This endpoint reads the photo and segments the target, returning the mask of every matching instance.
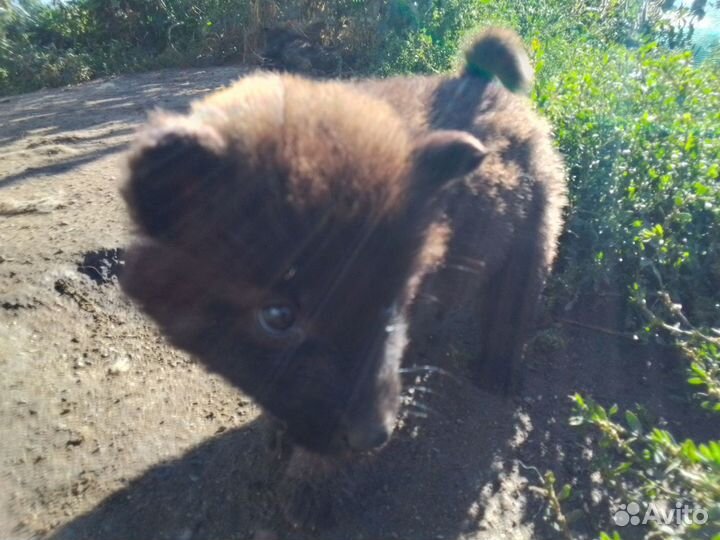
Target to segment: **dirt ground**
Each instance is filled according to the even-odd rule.
[[[538,471],[555,470],[560,482],[574,483],[582,493],[569,501],[575,537],[590,537],[594,527],[608,525],[610,513],[602,498],[603,488],[588,463],[593,454],[584,435],[567,425],[572,392],[585,392],[607,405],[643,403],[680,436],[707,428],[684,421],[690,408],[678,383],[679,360],[666,351],[638,346],[629,340],[575,325],[557,325],[555,347],[533,347],[524,365],[524,383],[512,399],[483,394],[464,379],[435,374],[422,384],[429,390],[420,401],[427,418],[411,416],[386,450],[371,463],[347,472],[356,477],[354,494],[339,501],[336,526],[312,535],[286,529],[276,507],[273,490],[280,466],[267,450],[259,411],[247,398],[183,354],[169,347],[151,324],[122,295],[113,277],[122,266],[122,249],[130,240],[130,228],[117,190],[123,178],[123,152],[135,129],[153,107],[183,110],[191,100],[240,76],[237,67],[202,70],[173,70],[101,80],[80,86],[0,99],[0,509],[0,539],[273,539],[287,538],[440,540],[560,538],[544,519],[546,503],[527,488],[539,484]],[[416,341],[408,354],[407,365],[440,365],[452,371],[472,350],[472,326],[459,314],[448,327]],[[620,317],[611,300],[583,299],[565,316],[580,323],[615,328]],[[622,538],[639,536],[643,530],[625,531]]]

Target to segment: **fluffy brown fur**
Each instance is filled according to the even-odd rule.
[[[156,113],[138,138],[130,157],[126,201],[143,238],[131,250],[122,286],[159,325],[173,343],[191,353],[253,397],[285,426],[291,440],[314,453],[339,455],[381,447],[392,432],[400,401],[400,364],[407,340],[407,319],[420,286],[450,307],[471,295],[484,348],[474,367],[479,384],[506,389],[541,289],[555,255],[565,197],[563,166],[551,143],[550,130],[525,97],[512,93],[489,75],[494,74],[516,91],[530,85],[529,63],[514,33],[492,29],[471,45],[465,70],[456,77],[419,77],[343,82],[317,82],[290,75],[254,73],[194,104],[188,115]]]

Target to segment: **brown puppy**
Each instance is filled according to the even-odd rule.
[[[407,340],[407,316],[419,286],[431,287],[444,305],[455,305],[461,297],[474,296],[478,330],[484,338],[483,357],[476,360],[479,384],[506,389],[540,290],[555,254],[565,196],[563,168],[546,123],[535,114],[527,98],[513,93],[530,87],[532,71],[518,37],[506,30],[489,30],[468,49],[466,68],[459,76],[399,78],[348,82],[319,82],[288,75],[254,73],[196,103],[188,115],[156,113],[137,140],[130,158],[125,198],[143,237],[131,250],[122,286],[158,324],[174,344],[188,351],[250,395],[285,426],[292,441],[315,454],[335,455],[366,451],[382,446],[392,433],[400,401],[399,367]],[[423,277],[439,269],[431,283]],[[454,275],[455,268],[471,270]]]

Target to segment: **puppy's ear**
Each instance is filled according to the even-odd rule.
[[[176,233],[191,212],[200,211],[221,183],[228,180],[231,169],[226,150],[226,143],[216,130],[188,118],[161,113],[153,116],[148,126],[139,134],[129,159],[129,178],[123,190],[123,194],[135,221],[147,235],[157,238],[170,238]]]
[[[488,152],[479,140],[467,132],[450,130],[439,130],[430,133],[424,137],[417,143],[413,157],[413,180],[420,195],[431,197],[452,181],[460,178],[470,173],[478,167]]]

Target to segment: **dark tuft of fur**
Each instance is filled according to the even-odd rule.
[[[466,52],[466,60],[465,75],[491,78],[495,75],[506,88],[513,92],[520,93],[525,93],[529,92],[533,79],[533,70],[523,44],[519,36],[512,30],[500,28],[490,28],[476,38]]]

